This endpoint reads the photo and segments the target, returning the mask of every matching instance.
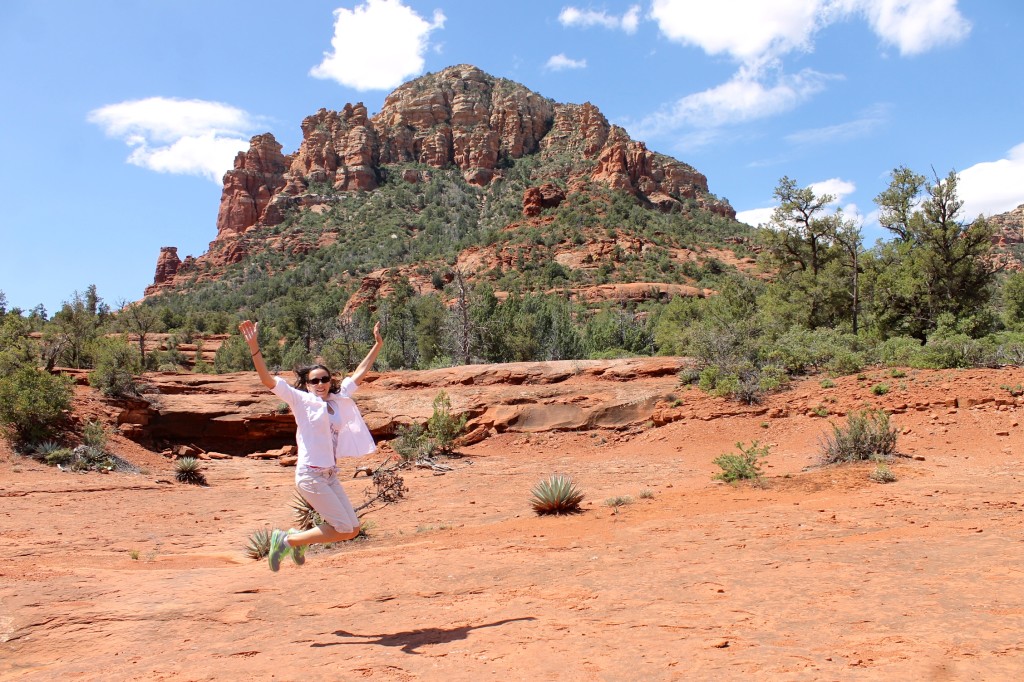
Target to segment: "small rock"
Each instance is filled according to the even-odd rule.
[[[922,455],[916,455],[912,458],[916,461],[925,461],[925,457]]]
[[[728,640],[722,640],[718,642],[711,645],[715,648],[726,648],[730,645]]]

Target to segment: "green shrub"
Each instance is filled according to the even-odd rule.
[[[922,344],[920,340],[914,338],[901,336],[889,338],[874,349],[874,359],[880,364],[887,366],[908,366],[921,348]]]
[[[74,458],[74,454],[72,450],[55,441],[44,441],[34,447],[34,452],[36,456],[42,459],[48,464],[53,466],[69,464]]]
[[[866,359],[863,353],[847,350],[838,350],[832,358],[826,363],[826,369],[835,376],[844,376],[857,373],[866,365]]]
[[[836,384],[831,379],[825,378],[820,383],[821,388],[825,389],[834,388]]]
[[[552,475],[548,479],[538,482],[532,490],[531,506],[538,515],[555,515],[576,513],[580,512],[580,506],[585,494],[580,490],[570,477],[562,475]]]
[[[936,369],[969,368],[985,364],[986,354],[985,349],[982,343],[965,335],[960,334],[947,337],[931,339],[911,358],[910,366],[920,369]]]
[[[231,336],[219,347],[214,356],[213,368],[215,373],[224,373],[246,371],[253,370],[253,361],[249,347],[241,336]]]
[[[874,457],[890,458],[895,452],[898,434],[896,429],[890,426],[888,414],[881,410],[873,410],[852,412],[848,414],[845,428],[832,424],[833,434],[824,436],[821,442],[821,459],[823,464],[868,460]]]
[[[111,455],[101,448],[85,445],[80,445],[73,450],[70,466],[73,471],[113,471],[118,468],[128,468],[129,465]]]
[[[391,442],[391,446],[404,462],[413,462],[430,456],[431,448],[424,429],[421,425],[415,423],[408,425],[399,425],[396,431],[396,436]]]
[[[881,383],[873,385],[871,391],[874,395],[881,396],[887,394],[890,390],[890,386],[886,383]]]
[[[754,440],[746,449],[741,441],[736,443],[739,454],[724,453],[715,459],[714,463],[722,469],[721,473],[715,475],[715,479],[722,480],[729,483],[739,480],[758,479],[762,476],[759,460],[768,456],[771,447],[767,445],[759,447],[758,441]]]
[[[883,462],[879,462],[873,471],[869,474],[869,478],[874,481],[881,483],[888,483],[895,482],[897,478],[888,465]]]
[[[119,397],[139,394],[135,378],[142,370],[138,349],[130,344],[122,337],[99,338],[93,348],[94,368],[89,375],[89,384],[108,397]]]
[[[22,366],[9,375],[0,377],[0,426],[18,443],[27,445],[44,440],[56,432],[63,421],[65,411],[70,409],[73,395],[73,379],[64,375],[53,375],[31,366]]]
[[[91,420],[84,425],[83,432],[83,441],[86,446],[92,447],[104,451],[108,440],[108,432],[103,423],[98,420]]]
[[[467,419],[466,414],[456,418],[451,413],[451,402],[446,392],[440,391],[436,396],[433,402],[433,413],[427,423],[427,434],[430,439],[433,453],[443,455],[450,455],[454,449],[454,442],[464,429]]]

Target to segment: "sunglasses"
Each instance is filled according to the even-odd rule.
[[[305,381],[307,385],[311,385],[326,384],[331,382],[331,377],[327,376],[328,377],[313,378],[309,378]]]

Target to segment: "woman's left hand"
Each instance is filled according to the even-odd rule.
[[[380,332],[380,328],[381,324],[378,320],[373,327],[373,332],[376,344],[383,344],[383,339]]]

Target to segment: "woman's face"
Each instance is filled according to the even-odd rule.
[[[307,390],[322,399],[326,401],[331,387],[330,374],[325,370],[321,368],[315,368],[309,372],[306,383]]]

